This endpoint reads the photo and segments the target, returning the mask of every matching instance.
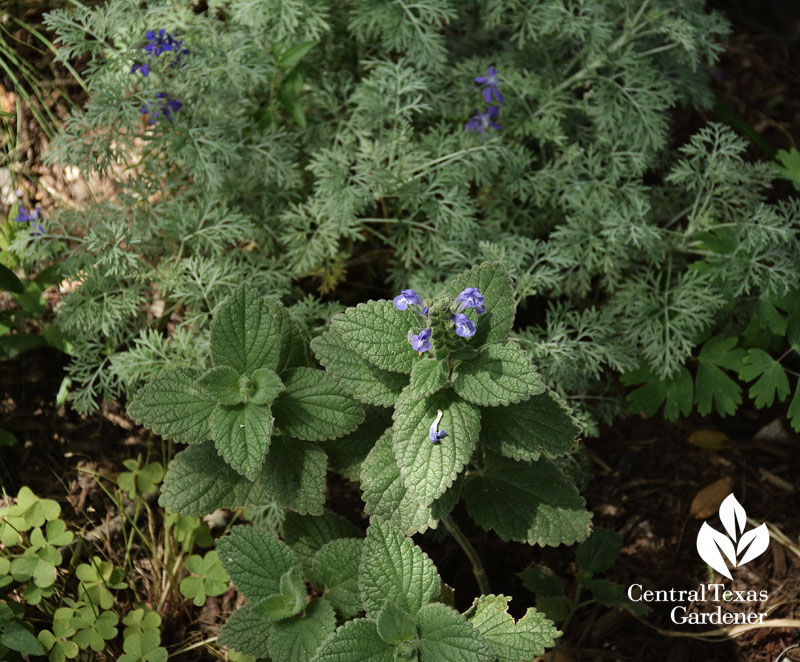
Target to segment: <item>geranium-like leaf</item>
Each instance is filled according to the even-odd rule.
[[[450,390],[442,391],[421,400],[415,400],[409,389],[405,389],[398,399],[393,416],[392,441],[396,458],[404,484],[423,505],[428,505],[443,494],[452,484],[469,459],[476,446],[481,423],[479,409],[462,400]],[[440,410],[443,414],[438,425],[438,431],[446,431],[447,435],[438,443],[432,443],[429,436],[430,429]]]
[[[531,364],[528,354],[511,342],[504,345],[496,344],[485,346],[477,358],[462,363],[457,369],[453,384],[454,390],[467,401],[483,406],[493,406],[506,405],[526,400],[532,395],[544,393],[545,387],[538,374]]]
[[[199,443],[210,438],[210,418],[216,402],[195,384],[199,373],[185,368],[167,369],[138,391],[128,406],[128,414],[138,423],[143,425],[157,434],[181,443]]]
[[[364,412],[360,405],[355,401],[327,374],[319,370],[308,368],[298,368],[287,372],[284,379],[285,391],[274,401],[273,410],[277,427],[286,435],[309,441],[320,441],[342,436],[356,429],[363,420]]]
[[[273,419],[269,406],[247,403],[236,405],[217,405],[211,417],[211,433],[219,455],[237,471],[252,481],[263,465],[270,445]]]
[[[771,406],[777,397],[778,401],[784,401],[790,392],[789,382],[785,370],[781,364],[768,353],[760,349],[750,349],[744,359],[738,376],[744,381],[758,380],[750,387],[749,395],[755,402],[757,408],[761,408]]]
[[[355,308],[350,308],[332,318],[331,325],[335,331],[339,333],[347,345],[364,359],[385,370],[409,374],[415,362],[420,360],[418,354],[411,346],[407,338],[409,330],[419,331],[421,317],[410,309],[403,311],[397,310],[391,301],[382,300],[358,304]]]
[[[542,458],[535,462],[518,462],[493,453],[487,453],[483,475],[467,477],[464,494],[469,513],[482,528],[495,530],[503,539],[552,546],[579,542],[588,536],[592,514],[585,510],[585,502],[575,487],[550,460]]]
[[[347,345],[336,330],[332,329],[314,339],[311,344],[311,348],[321,363],[336,381],[350,394],[361,402],[386,407],[392,406],[397,396],[408,382],[408,378],[401,373],[384,370],[369,362]]]

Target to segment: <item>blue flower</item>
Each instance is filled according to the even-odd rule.
[[[420,331],[419,334],[413,334],[410,329],[408,333],[408,340],[415,351],[422,353],[432,349],[432,343],[430,340],[432,332],[432,328],[425,328]]]
[[[468,338],[474,336],[476,332],[475,323],[462,313],[456,313],[450,317],[454,321],[456,329],[456,334],[461,337]]]
[[[173,67],[177,66],[180,62],[183,55],[190,53],[189,49],[181,48],[184,40],[177,40],[162,28],[157,31],[151,30],[147,32],[145,36],[148,41],[144,46],[139,48],[144,50],[148,55],[148,61],[141,63],[134,63],[130,72],[132,74],[140,71],[144,77],[148,77],[150,72],[150,66],[149,61],[154,57],[158,57],[165,52],[171,52],[175,54],[175,58],[171,65]]]
[[[478,314],[482,314],[485,310],[483,295],[479,292],[477,288],[471,287],[465,289],[457,296],[456,301],[460,303],[456,312],[460,312],[466,308],[475,308]]]
[[[494,105],[489,107],[486,113],[476,112],[475,116],[465,125],[465,130],[470,132],[479,131],[483,134],[488,128],[493,128],[502,131],[503,127],[495,122],[499,115],[499,107]]]
[[[393,301],[395,308],[402,311],[406,310],[409,305],[416,305],[423,306],[422,301],[417,293],[410,289],[401,290],[401,294],[396,296]]]
[[[148,109],[147,104],[142,104],[139,110],[141,114],[150,114],[149,124],[155,124],[159,117],[163,114],[164,118],[173,122],[173,117],[172,113],[180,109],[184,105],[180,101],[168,98],[165,92],[160,92],[155,95],[162,102],[158,108]]]
[[[19,212],[15,220],[20,223],[28,222],[31,225],[33,233],[36,236],[43,234],[45,230],[42,225],[36,222],[42,219],[41,208],[37,205],[30,213],[22,206],[19,207]]]
[[[431,425],[429,431],[429,438],[432,443],[438,443],[447,436],[447,432],[444,430],[438,430],[438,426],[441,420],[443,413],[441,409],[437,410],[437,415],[434,421]]]
[[[499,78],[497,72],[493,66],[490,66],[488,70],[487,76],[481,76],[474,78],[475,82],[481,85],[483,89],[483,98],[487,104],[491,102],[492,94],[500,104],[504,104],[504,98],[500,92],[498,86]]]

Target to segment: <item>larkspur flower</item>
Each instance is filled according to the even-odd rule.
[[[490,103],[493,95],[500,104],[504,104],[504,98],[500,92],[498,87],[499,77],[496,69],[491,65],[488,70],[487,76],[479,76],[474,79],[476,83],[480,84],[482,87],[483,97],[486,103]]]
[[[438,426],[442,418],[443,414],[442,409],[437,410],[437,415],[434,421],[431,425],[429,431],[429,438],[432,443],[438,443],[447,436],[447,432],[444,430],[438,430]]]
[[[42,216],[40,207],[38,205],[29,213],[24,206],[19,206],[19,212],[15,220],[19,223],[29,223],[32,229],[33,234],[36,236],[43,234],[44,230],[43,226],[39,223],[37,221],[41,220]]]
[[[483,295],[479,292],[477,288],[471,287],[465,289],[457,296],[456,301],[460,304],[457,309],[457,313],[467,308],[474,308],[478,314],[482,314],[485,310]]]
[[[423,306],[422,301],[417,293],[413,290],[409,289],[401,290],[401,294],[396,296],[393,301],[395,308],[402,311],[406,310],[409,305],[416,305]]]
[[[455,325],[456,334],[461,337],[468,338],[474,336],[476,332],[475,323],[462,313],[456,313],[450,317],[454,321]]]
[[[145,36],[148,41],[143,47],[138,47],[148,54],[148,61],[134,63],[131,69],[130,73],[141,72],[143,76],[148,77],[150,72],[150,65],[149,61],[154,57],[159,57],[162,53],[171,52],[175,54],[175,58],[170,66],[175,68],[180,62],[182,57],[190,52],[188,48],[182,48],[183,40],[177,40],[162,28],[157,31],[153,30],[148,31]]]
[[[483,113],[477,111],[474,117],[465,125],[465,130],[471,132],[478,131],[483,134],[487,129],[492,128],[503,131],[503,127],[495,122],[499,115],[499,107],[494,105],[488,108],[487,112]]]
[[[173,113],[180,109],[184,105],[180,101],[168,98],[165,92],[159,92],[154,96],[162,102],[158,108],[148,109],[147,104],[142,104],[139,110],[141,114],[150,114],[149,124],[155,124],[162,114],[166,120],[173,121]]]
[[[430,340],[432,332],[432,328],[425,328],[420,331],[419,334],[414,334],[410,329],[408,333],[408,340],[414,350],[420,353],[428,351],[432,348],[432,343]]]

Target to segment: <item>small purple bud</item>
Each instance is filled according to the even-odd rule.
[[[437,444],[448,435],[445,430],[438,430],[438,426],[441,420],[443,413],[441,409],[437,410],[437,415],[429,430],[429,438],[432,443]]]

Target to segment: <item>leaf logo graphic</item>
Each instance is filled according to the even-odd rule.
[[[696,544],[699,555],[708,565],[729,579],[733,579],[728,566],[739,567],[756,558],[767,550],[769,543],[769,533],[765,523],[748,531],[744,531],[746,523],[746,512],[731,492],[720,505],[719,515],[727,535],[704,523],[699,531]]]

